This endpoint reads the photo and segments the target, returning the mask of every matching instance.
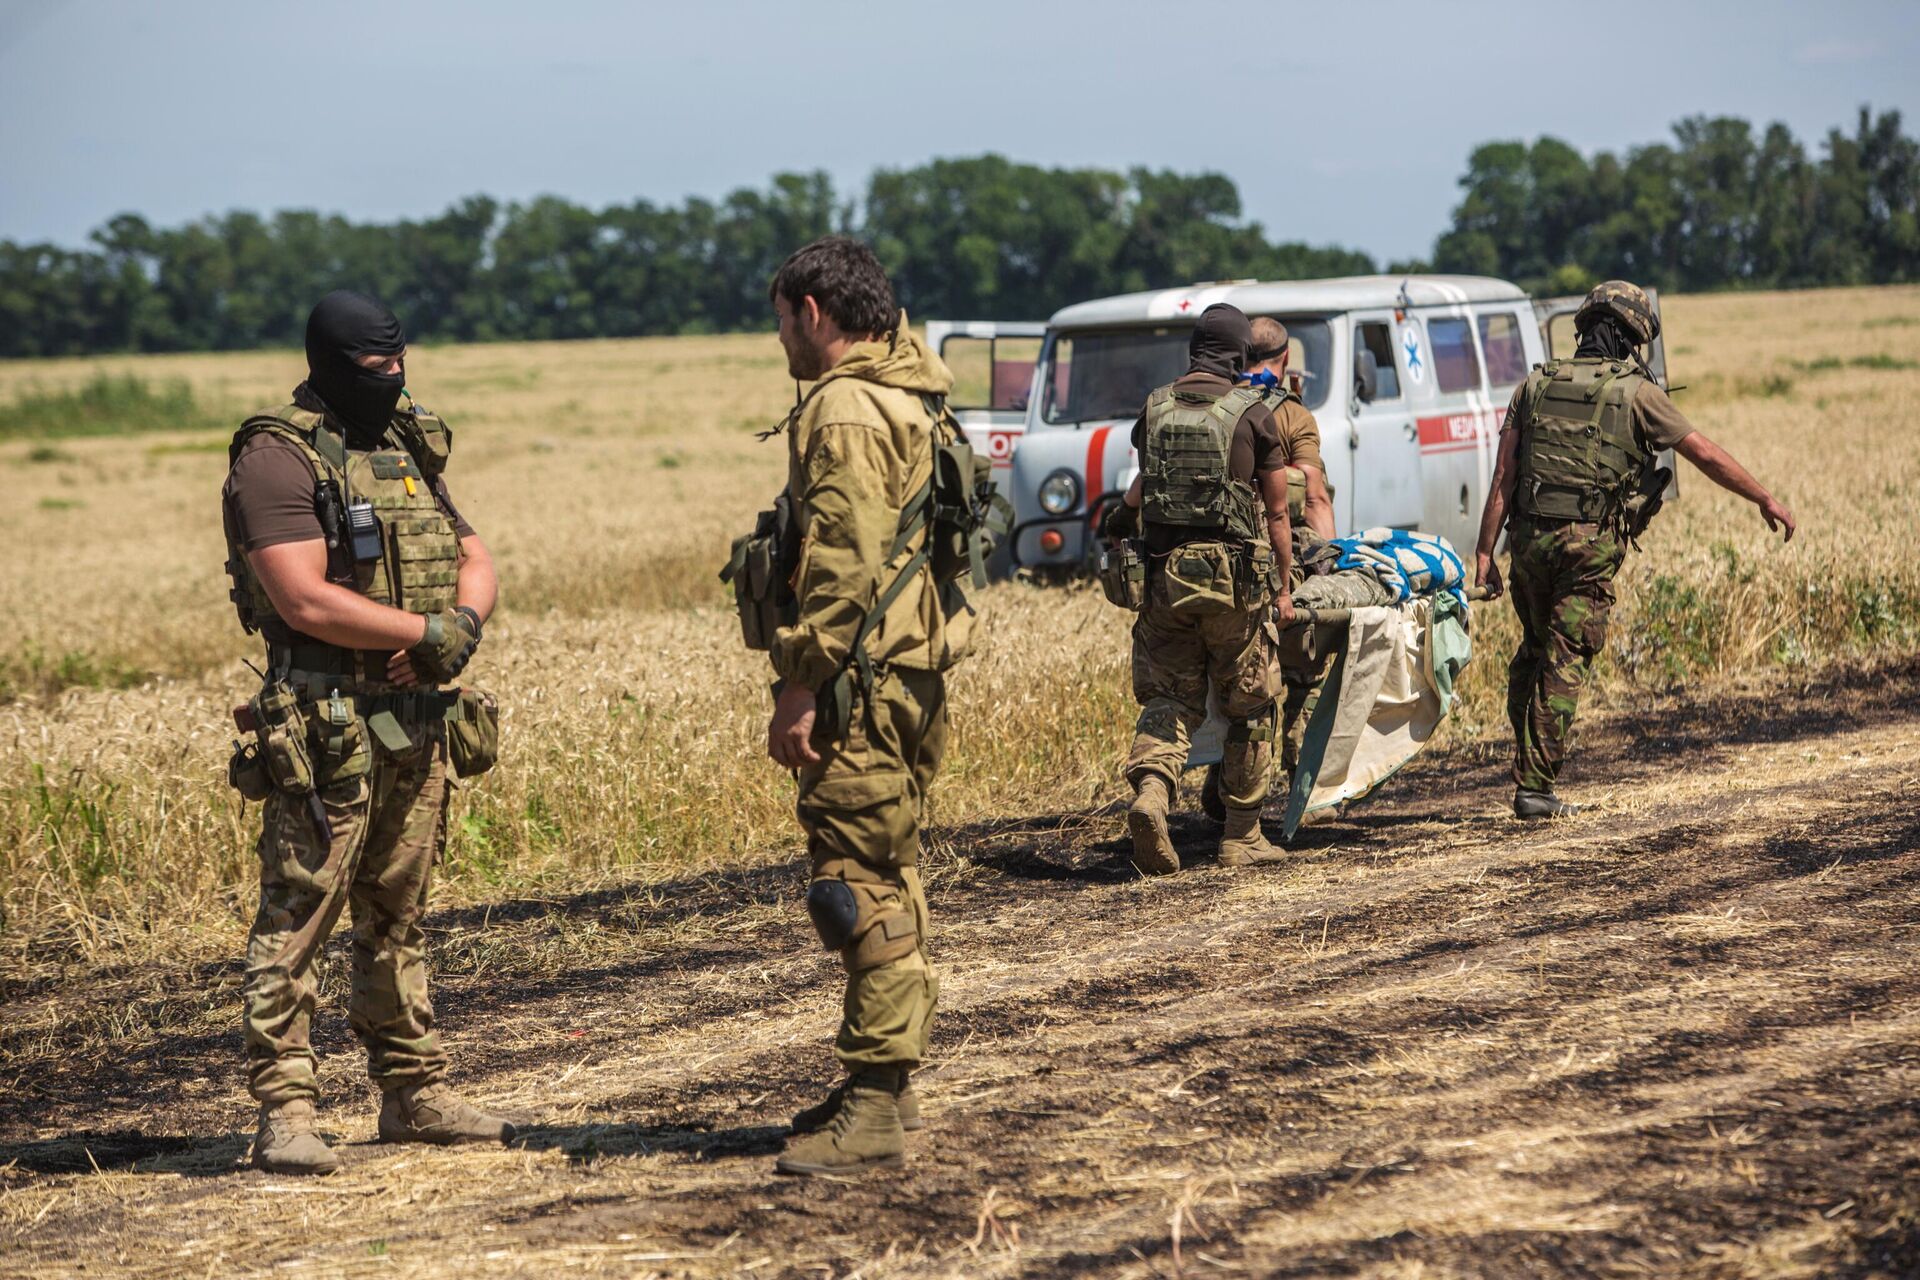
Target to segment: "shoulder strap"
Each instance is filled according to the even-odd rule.
[[[292,405],[284,409],[247,418],[235,434],[229,446],[229,466],[236,462],[242,448],[254,436],[265,433],[274,434],[295,445],[315,468],[316,481],[332,478],[330,473],[345,473],[346,452],[343,438],[326,428],[325,419]],[[309,427],[288,416],[289,411],[317,419]]]

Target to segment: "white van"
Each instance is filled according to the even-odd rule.
[[[976,448],[992,456],[1002,491],[1015,506],[1016,524],[1002,568],[1082,568],[1101,507],[1118,498],[1138,468],[1128,433],[1149,392],[1185,372],[1191,323],[1209,304],[1230,302],[1251,317],[1272,316],[1287,325],[1301,398],[1318,420],[1337,528],[1343,533],[1382,525],[1443,534],[1466,556],[1474,545],[1507,402],[1534,363],[1573,351],[1571,317],[1582,298],[1533,301],[1513,284],[1480,276],[1379,276],[1288,282],[1232,281],[1112,297],[1065,307],[1045,323],[928,322],[927,341],[956,372],[953,405]],[[1665,383],[1664,350],[1656,340],[1649,367]]]

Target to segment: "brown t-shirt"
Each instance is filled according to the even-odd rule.
[[[1230,445],[1229,475],[1253,485],[1258,494],[1257,477],[1284,469],[1292,460],[1288,445],[1272,412],[1262,403],[1254,403],[1237,420]],[[1185,542],[1218,537],[1205,529],[1147,527],[1148,550],[1159,555]],[[1174,389],[1200,391],[1221,396],[1234,388],[1231,380],[1209,373],[1188,373],[1171,384]],[[1143,409],[1133,427],[1130,438],[1136,451],[1143,448],[1147,413]],[[1315,439],[1314,461],[1318,462],[1317,425],[1312,428]]]
[[[1670,449],[1696,429],[1685,417],[1663,389],[1649,379],[1642,379],[1630,406],[1630,415],[1635,430],[1644,444],[1656,450]],[[1515,390],[1502,426],[1502,431],[1513,429],[1518,423],[1529,382],[1523,381]]]
[[[1325,469],[1321,454],[1320,432],[1314,415],[1297,399],[1289,397],[1274,416],[1287,465],[1298,467],[1310,466],[1320,471],[1324,477]]]

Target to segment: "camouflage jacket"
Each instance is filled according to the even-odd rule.
[[[934,434],[922,394],[946,395],[954,382],[948,368],[907,328],[904,312],[895,339],[856,344],[821,380],[789,429],[789,493],[802,541],[792,584],[798,603],[798,623],[775,633],[771,656],[781,677],[817,691],[842,665],[866,613],[925,539],[924,531],[890,558],[903,505],[931,475]],[[866,643],[874,662],[942,672],[966,656],[974,614],[964,605],[947,612],[955,593],[943,593],[927,568],[919,570],[919,580],[901,593]]]

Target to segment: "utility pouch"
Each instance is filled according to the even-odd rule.
[[[250,704],[256,728],[258,751],[273,786],[282,791],[297,795],[312,792],[314,785],[314,773],[308,745],[307,723],[294,690],[282,680],[264,686]]]
[[[758,651],[770,650],[776,630],[793,625],[798,620],[798,604],[790,583],[798,558],[798,535],[789,498],[783,493],[771,508],[758,514],[753,532],[734,540],[730,558],[719,574],[721,581],[732,584],[745,647]]]
[[[1645,468],[1627,487],[1622,499],[1619,519],[1621,531],[1630,543],[1638,547],[1638,541],[1661,509],[1673,474],[1671,468],[1656,465]]]
[[[1136,613],[1144,607],[1146,596],[1146,564],[1138,540],[1126,539],[1114,546],[1101,548],[1098,575],[1104,594],[1110,603]]]
[[[497,762],[499,754],[499,720],[497,699],[491,694],[474,688],[463,688],[448,718],[447,735],[450,762],[457,777],[463,778],[477,776],[490,770]]]
[[[1237,572],[1236,576],[1239,589],[1239,606],[1243,609],[1256,608],[1272,599],[1275,588],[1271,578],[1275,567],[1270,543],[1255,542],[1234,556]]]
[[[315,748],[313,759],[315,782],[318,787],[326,788],[364,776],[371,771],[372,759],[365,722],[360,716],[352,698],[337,692],[316,702],[310,717],[312,738]]]
[[[1235,556],[1229,547],[1220,542],[1193,542],[1177,547],[1167,555],[1164,567],[1169,608],[1176,615],[1195,617],[1215,616],[1237,609]]]
[[[229,785],[239,792],[244,800],[257,802],[265,800],[274,789],[272,780],[267,771],[258,743],[236,740],[228,763],[227,776]]]

